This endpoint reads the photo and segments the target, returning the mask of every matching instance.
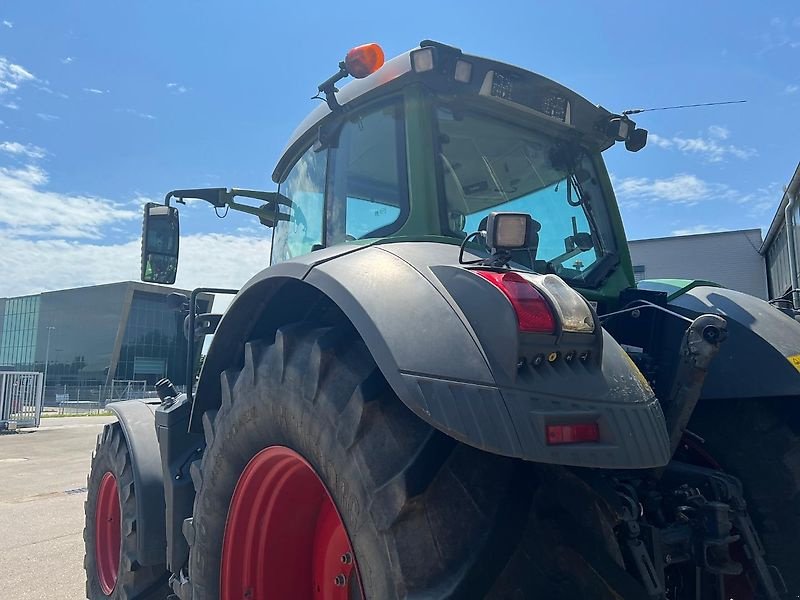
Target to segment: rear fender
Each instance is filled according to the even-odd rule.
[[[264,270],[248,282],[237,295],[220,323],[204,363],[192,413],[191,430],[201,431],[200,415],[220,405],[220,374],[227,368],[242,361],[244,341],[258,337],[269,337],[281,325],[313,315],[315,305],[327,301],[337,306],[352,324],[369,349],[380,370],[398,397],[416,413],[429,422],[435,419],[422,400],[419,388],[409,383],[404,374],[434,374],[438,377],[487,386],[487,392],[475,395],[473,400],[487,403],[507,421],[509,417],[498,392],[489,388],[495,383],[485,357],[472,332],[435,287],[406,262],[377,247],[368,247],[312,267],[293,260]],[[487,439],[494,449],[518,447],[515,437],[499,431]],[[457,438],[464,438],[466,434],[438,422],[443,430]],[[420,332],[426,332],[425,340],[420,339]],[[506,439],[491,441],[498,436]]]
[[[515,312],[506,297],[487,282],[458,268],[458,245],[429,242],[397,242],[336,255],[333,247],[328,258],[309,265],[302,260],[282,263],[260,272],[239,293],[221,322],[206,358],[193,409],[191,428],[200,432],[200,414],[220,405],[220,373],[242,362],[245,340],[270,337],[283,324],[315,317],[332,306],[354,326],[396,396],[419,417],[455,439],[489,452],[541,462],[615,468],[659,467],[669,461],[666,431],[659,405],[647,383],[615,341],[599,329],[588,337],[577,334],[546,336],[547,347],[564,355],[575,348],[589,349],[595,363],[547,365],[537,372],[519,376],[518,361],[527,362],[546,348],[519,341]],[[569,423],[596,418],[608,436],[596,444],[549,446],[545,439],[545,425],[554,421]]]
[[[166,552],[164,482],[159,447],[156,435],[155,418],[154,413],[160,401],[154,403],[135,400],[110,403],[107,407],[117,418],[122,428],[131,458],[136,499],[137,529],[137,560],[142,566],[160,565],[165,563]]]

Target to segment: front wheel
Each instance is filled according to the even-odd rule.
[[[119,423],[106,424],[98,439],[87,483],[88,491],[85,506],[85,519],[84,538],[85,546],[86,596],[91,600],[111,599],[118,600],[162,600],[168,593],[166,570],[164,566],[143,567],[136,561],[137,537],[135,488],[131,463],[131,456]]]

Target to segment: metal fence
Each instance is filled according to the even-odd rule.
[[[148,397],[147,384],[146,380],[120,380],[114,379],[111,383],[108,395],[106,402],[113,402],[122,400],[141,399]]]
[[[41,419],[43,387],[43,374],[36,372],[0,372],[0,424],[7,428],[8,424],[14,424],[18,427],[38,427]]]
[[[48,385],[45,390],[43,404],[47,413],[57,412],[59,414],[95,414],[104,412],[108,404],[119,401],[126,400],[156,398],[157,394],[153,386],[149,386],[145,380],[112,380],[108,385]]]

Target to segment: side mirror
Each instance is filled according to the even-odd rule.
[[[174,284],[177,272],[179,248],[179,217],[177,208],[153,203],[147,203],[144,208],[141,262],[141,280],[145,282],[164,284]]]

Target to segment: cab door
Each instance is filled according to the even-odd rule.
[[[386,237],[399,230],[407,217],[409,206],[403,109],[401,100],[397,99],[368,107],[345,121],[340,130],[336,147],[331,149],[329,202],[326,234],[328,245],[354,240]]]

